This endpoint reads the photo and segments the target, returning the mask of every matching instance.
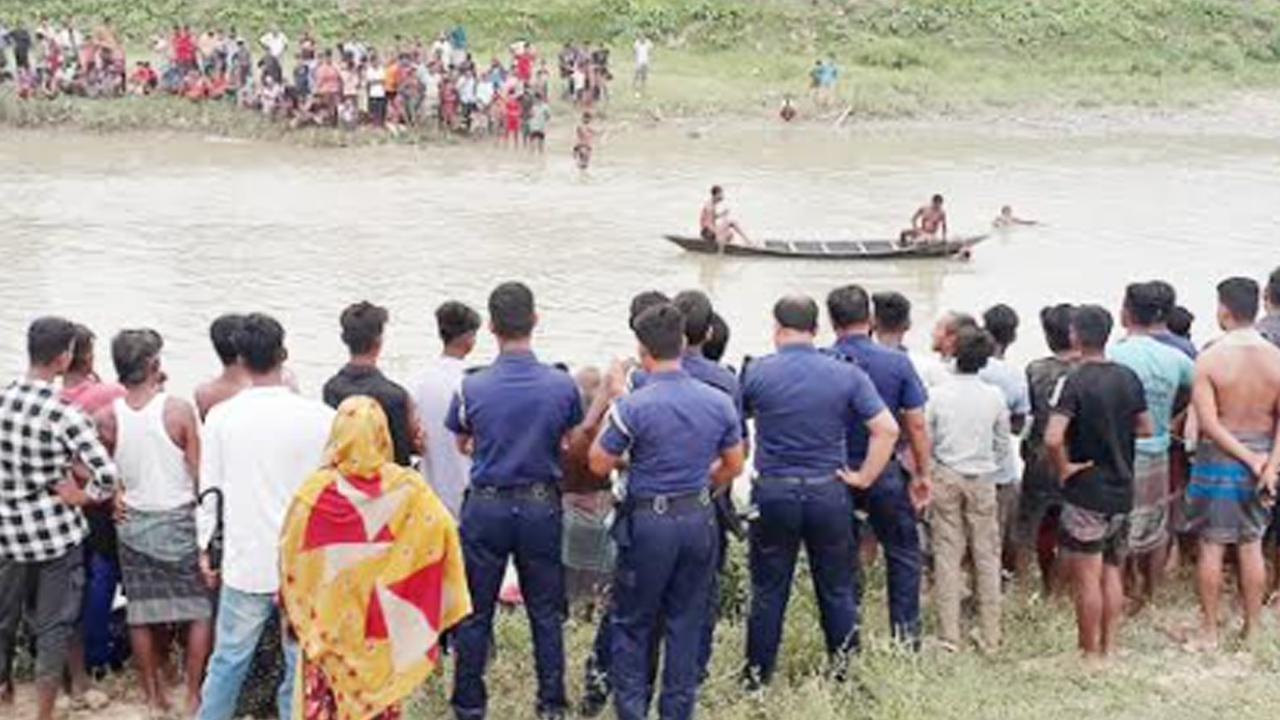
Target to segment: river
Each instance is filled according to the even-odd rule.
[[[337,317],[347,303],[366,298],[392,309],[384,362],[393,376],[405,378],[436,349],[432,309],[451,297],[482,307],[489,287],[505,279],[524,279],[538,293],[541,321],[537,342],[545,359],[597,364],[633,348],[624,316],[631,295],[644,289],[705,288],[734,328],[731,357],[768,351],[771,303],[783,293],[806,292],[819,297],[841,282],[902,291],[915,303],[914,345],[925,345],[931,320],[946,309],[979,310],[997,301],[1011,304],[1025,319],[1017,359],[1043,351],[1035,313],[1050,301],[1091,301],[1117,307],[1125,282],[1160,277],[1173,282],[1197,317],[1197,339],[1212,337],[1214,283],[1228,274],[1266,275],[1280,260],[1274,244],[1280,194],[1280,146],[1246,122],[1218,123],[1198,122],[980,123],[869,125],[840,130],[747,123],[616,128],[605,136],[589,175],[576,172],[563,145],[540,157],[483,146],[325,150],[191,136],[104,136],[5,130],[0,139],[0,251],[5,259],[0,294],[0,369],[16,373],[22,367],[25,325],[38,314],[57,313],[84,322],[99,332],[99,370],[111,375],[105,338],[121,327],[154,326],[167,338],[165,359],[174,390],[185,393],[218,368],[205,335],[208,324],[221,311],[263,310],[276,315],[287,327],[290,365],[311,394],[343,360]],[[725,185],[735,214],[755,236],[891,236],[934,191],[946,194],[953,232],[985,232],[1002,203],[1047,224],[992,236],[969,261],[866,263],[688,257],[659,238],[663,232],[692,230],[699,205],[712,182]],[[485,337],[476,361],[492,356],[494,343]]]

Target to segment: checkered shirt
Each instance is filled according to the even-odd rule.
[[[90,471],[92,478],[85,491],[94,499],[105,499],[113,493],[118,477],[116,468],[108,452],[99,440],[92,422],[81,412],[60,399],[51,383],[32,380],[19,380],[8,386],[0,396],[0,557],[25,563],[52,560],[60,557],[82,542],[87,532],[86,522],[80,510],[63,502],[54,490],[55,485],[68,478],[74,460],[79,459]]]

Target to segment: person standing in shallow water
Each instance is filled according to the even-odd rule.
[[[1259,304],[1259,288],[1253,280],[1233,277],[1218,285],[1218,324],[1227,333],[1197,359],[1192,397],[1201,436],[1186,493],[1188,529],[1199,537],[1197,581],[1202,617],[1198,634],[1189,641],[1193,649],[1215,649],[1219,636],[1219,603],[1224,555],[1228,546],[1236,546],[1244,620],[1242,632],[1247,640],[1258,630],[1265,580],[1261,543],[1269,516],[1268,507],[1275,502],[1280,456],[1280,351],[1260,334],[1254,326]]]

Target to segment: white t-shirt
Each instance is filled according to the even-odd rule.
[[[227,586],[245,593],[268,594],[279,591],[278,559],[280,534],[285,516],[298,488],[322,463],[335,412],[321,402],[298,396],[285,386],[248,388],[212,410],[203,429],[200,479],[201,489],[220,488],[224,498],[224,553],[222,575]],[[214,502],[202,503],[198,517],[200,548],[207,548],[215,528]]]
[[[385,82],[385,69],[381,66],[371,66],[365,70],[365,80],[368,96],[370,99],[381,99],[386,97]]]
[[[283,57],[289,43],[287,36],[279,32],[268,32],[262,36],[260,41],[270,54],[278,59]]]
[[[458,519],[464,494],[469,484],[471,461],[458,450],[454,434],[447,429],[445,421],[452,399],[460,388],[465,374],[465,361],[449,357],[441,357],[431,362],[413,381],[412,390],[416,411],[426,437],[422,463],[423,474],[444,504]]]
[[[634,46],[635,56],[635,62],[636,66],[640,67],[649,66],[651,57],[652,42],[646,39],[637,39]]]

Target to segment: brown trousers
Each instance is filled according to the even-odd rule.
[[[931,525],[934,555],[935,595],[941,641],[961,648],[961,603],[965,578],[963,569],[966,553],[971,554],[974,568],[981,646],[986,651],[995,651],[1001,643],[1001,542],[998,512],[997,485],[987,480],[968,478],[938,464],[935,470]]]

